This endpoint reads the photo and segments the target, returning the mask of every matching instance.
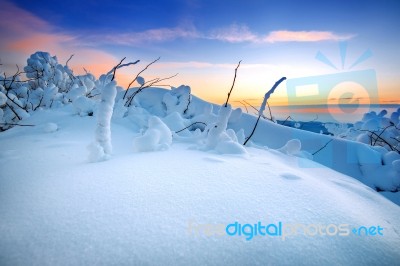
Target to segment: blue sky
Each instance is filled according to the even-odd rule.
[[[14,1],[6,0],[0,13],[3,19],[0,25],[0,34],[9,37],[0,39],[1,61],[6,68],[17,63],[23,65],[27,57],[37,50],[45,50],[57,55],[60,61],[67,60],[70,54],[75,54],[73,62],[74,72],[81,73],[83,66],[98,75],[126,56],[130,60],[142,59],[143,64],[161,56],[160,63],[148,72],[149,78],[153,76],[166,76],[179,72],[179,76],[171,81],[172,85],[186,84],[191,86],[195,94],[212,101],[222,102],[232,81],[233,71],[238,61],[243,60],[233,98],[237,100],[248,98],[259,99],[273,82],[283,76],[291,78],[337,73],[343,71],[365,51],[371,49],[373,56],[361,64],[358,69],[376,69],[381,98],[400,101],[398,86],[400,82],[400,56],[399,49],[400,1],[217,1],[149,1],[61,1]],[[314,59],[319,50],[336,65],[341,64],[338,43],[344,41],[348,44],[345,69],[334,69]],[[119,84],[124,85],[138,69],[125,69],[118,77]],[[271,101],[284,102],[285,90],[280,90]]]

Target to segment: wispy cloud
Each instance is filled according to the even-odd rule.
[[[0,31],[2,32],[8,29],[10,35],[13,37],[21,33],[25,33],[25,34],[29,33],[31,29],[41,29],[50,30],[50,25],[43,20],[35,16],[29,12],[23,9],[8,1],[4,1],[1,5],[0,14],[1,20],[0,27]]]
[[[187,25],[170,28],[157,28],[138,32],[134,32],[90,34],[86,36],[81,37],[87,45],[94,46],[101,44],[106,44],[131,45],[135,46],[144,44],[161,43],[173,41],[180,39],[192,39],[215,40],[230,43],[254,43],[261,44],[281,42],[311,42],[348,40],[355,36],[351,34],[339,34],[329,31],[290,31],[286,30],[278,31],[273,31],[266,35],[253,32],[248,26],[244,25],[235,24],[225,27],[216,28],[206,32],[199,32],[193,24],[189,23]]]
[[[259,37],[255,34],[251,32],[249,28],[247,26],[243,25],[232,24],[231,26],[223,28],[219,28],[211,31],[210,35],[205,38],[229,42],[231,43],[248,42],[257,42],[259,41]]]
[[[337,34],[333,32],[329,31],[287,31],[289,30],[273,31],[266,35],[258,34],[251,31],[246,25],[242,25],[232,24],[231,26],[223,28],[219,28],[212,31],[206,38],[218,40],[233,43],[247,42],[254,43],[264,43],[287,42],[311,42],[330,41],[334,41],[347,40],[352,38],[356,35],[350,34]]]
[[[351,34],[346,34],[342,35],[338,34],[328,31],[289,31],[285,30],[283,31],[273,31],[269,33],[266,37],[262,39],[262,41],[271,43],[278,42],[308,42],[331,41],[336,41],[352,39],[355,36]]]
[[[87,38],[88,41],[98,43],[111,43],[125,45],[134,45],[147,43],[172,41],[178,39],[191,39],[200,38],[200,35],[197,31],[194,26],[188,26],[184,27],[164,28],[150,29],[145,31],[139,32],[111,33],[102,34],[96,35],[92,35]]]

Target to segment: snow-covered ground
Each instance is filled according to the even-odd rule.
[[[336,139],[314,156],[314,162],[305,158],[332,139],[328,136],[315,134],[282,126],[261,120],[249,146],[238,145],[243,135],[248,136],[257,118],[235,111],[225,110],[218,116],[218,109],[194,97],[190,104],[196,108],[190,121],[177,114],[186,109],[186,103],[179,107],[179,95],[165,90],[149,89],[137,95],[137,103],[142,107],[130,110],[128,115],[118,115],[123,107],[116,104],[111,129],[113,154],[108,160],[90,163],[88,145],[93,142],[98,121],[92,116],[78,116],[72,104],[61,108],[37,111],[20,123],[36,125],[32,127],[15,127],[0,134],[0,265],[294,265],[397,265],[400,260],[400,207],[358,180],[365,178],[363,170],[376,163],[369,156],[375,152],[364,144]],[[173,131],[202,119],[207,122],[214,121],[217,127],[211,128],[208,135],[187,130],[173,135],[172,144],[163,132],[165,124]],[[233,235],[239,224],[249,224],[241,235]],[[270,225],[269,235],[259,235],[267,229],[255,229],[255,225]],[[273,236],[275,226],[283,228]],[[228,130],[223,128],[229,117]]]

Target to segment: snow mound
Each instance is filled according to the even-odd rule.
[[[155,116],[151,116],[148,121],[148,128],[143,135],[138,137],[134,138],[133,143],[133,147],[136,152],[155,151],[160,150],[164,150],[168,149],[172,142],[172,133],[168,127],[160,118]]]
[[[217,122],[208,127],[207,132],[207,137],[200,146],[200,149],[209,150],[214,150],[222,154],[243,154],[247,153],[245,148],[240,144],[238,142],[238,138],[233,130],[227,130],[228,121],[232,111],[231,105],[226,106],[222,105],[220,108],[219,113],[217,118]]]
[[[25,123],[44,124],[58,120],[63,129],[62,139],[31,127],[15,127],[0,134],[0,161],[2,165],[0,173],[0,217],[0,256],[2,265],[135,265],[139,264],[202,265],[208,264],[231,265],[297,264],[304,265],[330,264],[351,265],[396,265],[400,258],[398,251],[400,243],[400,208],[357,180],[322,166],[311,168],[298,167],[298,162],[304,159],[269,150],[247,147],[248,156],[230,156],[189,149],[192,143],[173,143],[166,152],[133,153],[126,140],[133,136],[128,117],[125,123],[113,123],[113,160],[94,164],[86,163],[85,144],[93,140],[92,132],[97,122],[95,117],[71,115],[74,108],[35,112]],[[164,126],[153,134],[170,131],[159,117],[149,117],[148,130]],[[270,225],[270,232],[281,223],[281,235],[255,234],[258,223],[262,226]],[[104,149],[95,141],[91,146],[95,162],[104,158]],[[227,225],[233,233],[234,224],[242,226],[241,234],[226,234]],[[228,128],[224,134],[234,139],[233,130]],[[314,235],[319,229],[325,235]],[[398,166],[399,159],[391,163]]]
[[[281,148],[277,150],[279,151],[286,154],[290,155],[294,155],[298,154],[301,150],[301,141],[297,139],[294,139],[290,140]]]
[[[43,128],[43,131],[47,133],[51,133],[57,131],[58,129],[58,125],[55,123],[46,123]]]

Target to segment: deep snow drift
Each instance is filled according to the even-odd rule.
[[[111,127],[112,156],[107,161],[89,163],[87,148],[95,135],[97,109],[92,107],[95,116],[89,116],[73,105],[35,112],[22,122],[35,127],[15,127],[0,134],[0,265],[142,265],[153,264],[176,265],[244,265],[287,264],[310,265],[333,264],[364,265],[368,264],[395,265],[400,259],[400,207],[359,181],[365,181],[367,167],[377,170],[379,157],[374,150],[363,144],[335,138],[315,156],[310,155],[333,138],[282,126],[263,120],[259,124],[249,146],[240,145],[253,127],[256,118],[231,109],[209,104],[189,95],[186,89],[182,88],[178,91],[149,89],[138,94],[132,107],[126,109],[121,102],[121,92],[117,95]],[[255,235],[254,224],[283,226],[284,235]],[[241,235],[229,236],[223,229],[236,222],[243,225],[250,224]],[[395,176],[389,176],[382,185],[395,186]],[[200,122],[182,131],[193,122]]]

